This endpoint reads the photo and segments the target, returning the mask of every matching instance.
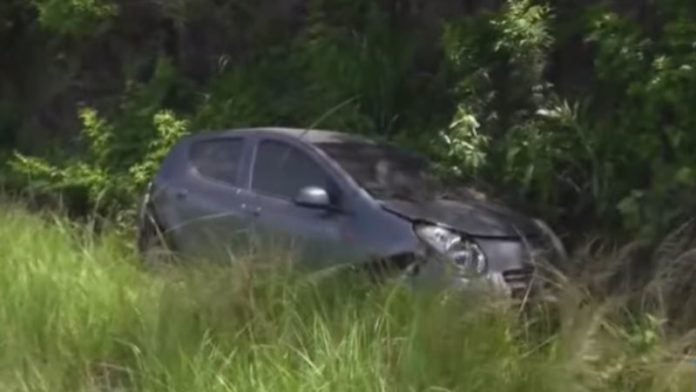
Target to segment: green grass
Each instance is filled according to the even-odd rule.
[[[122,236],[115,233],[97,234],[59,218],[30,214],[21,208],[5,205],[0,215],[0,391],[500,391],[672,391],[696,389],[696,374],[680,355],[688,339],[665,336],[655,318],[621,318],[621,308],[592,302],[578,290],[563,290],[560,307],[539,306],[523,313],[512,304],[490,299],[468,299],[449,293],[412,293],[396,285],[373,287],[351,277],[335,276],[313,281],[292,272],[282,255],[252,254],[232,265],[171,266],[157,271],[144,270]]]

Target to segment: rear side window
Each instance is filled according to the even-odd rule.
[[[334,193],[331,181],[322,168],[311,158],[300,150],[286,143],[271,141],[264,141],[258,146],[254,167],[252,188],[261,193],[288,199],[294,199],[301,189],[308,186],[317,186],[326,189],[330,194]]]
[[[199,142],[192,145],[190,153],[191,160],[194,166],[203,177],[217,181],[223,182],[229,185],[237,185],[238,175],[243,143],[243,139],[219,139]]]

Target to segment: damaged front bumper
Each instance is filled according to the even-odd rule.
[[[475,293],[520,300],[542,297],[546,299],[553,299],[545,288],[544,280],[540,275],[540,265],[544,265],[551,256],[545,251],[530,251],[528,245],[516,240],[486,240],[478,242],[486,253],[488,259],[489,267],[485,272],[477,276],[461,276],[449,260],[430,251],[426,251],[417,258],[409,269],[407,276],[408,284],[415,289],[429,288],[442,289],[448,289],[470,293]]]

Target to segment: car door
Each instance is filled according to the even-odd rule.
[[[300,147],[283,141],[262,138],[256,146],[252,169],[251,188],[255,198],[251,203],[256,218],[255,233],[263,243],[271,247],[276,246],[289,247],[307,266],[322,267],[345,262],[352,254],[342,239],[342,229],[349,217],[341,208],[341,191],[336,182],[321,165],[318,160]],[[310,186],[321,187],[329,193],[333,208],[322,209],[300,206],[294,203],[294,199],[301,189]]]
[[[189,256],[216,258],[233,256],[248,241],[248,232],[251,218],[246,208],[250,192],[243,185],[245,178],[245,139],[240,137],[218,137],[193,141],[189,147],[188,156],[190,168],[182,187],[176,191],[179,214],[181,223],[176,230],[184,253]]]

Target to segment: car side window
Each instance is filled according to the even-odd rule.
[[[310,157],[302,151],[286,143],[266,140],[260,143],[257,150],[253,173],[252,189],[261,193],[288,199],[294,199],[302,188],[310,186],[317,186],[326,189],[331,195],[335,196],[334,188],[331,180],[324,170]]]
[[[238,170],[242,152],[243,140],[239,138],[229,138],[227,139],[217,139],[198,142],[194,143],[191,148],[190,155],[192,163],[201,175],[212,180],[223,182],[229,185],[237,185],[238,181]]]

